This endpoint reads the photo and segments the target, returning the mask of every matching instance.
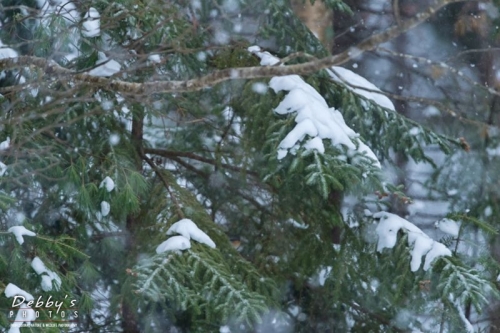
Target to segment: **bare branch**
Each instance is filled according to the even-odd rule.
[[[485,86],[480,83],[475,81],[467,76],[461,71],[448,65],[444,62],[439,62],[433,61],[427,58],[420,57],[396,52],[383,48],[378,48],[378,50],[391,54],[391,55],[407,59],[413,60],[422,64],[436,66],[443,68],[443,69],[451,72],[475,87],[484,90],[493,95],[500,96],[500,92],[499,92],[492,88]],[[472,51],[481,51],[479,50],[469,50]]]
[[[248,170],[232,165],[224,163],[219,163],[215,160],[203,157],[190,152],[173,151],[162,149],[148,148],[144,148],[144,153],[158,155],[167,158],[178,157],[182,157],[192,159],[213,165],[219,165],[223,167],[236,172],[240,172],[251,175],[257,177],[258,175],[257,173],[250,170]]]
[[[96,77],[83,73],[77,74],[71,70],[62,67],[54,62],[35,57],[23,56],[16,58],[0,59],[0,68],[9,69],[27,66],[34,66],[45,70],[45,74],[51,76],[68,76],[73,80],[113,90],[120,93],[140,95],[158,93],[174,93],[196,91],[211,87],[222,82],[234,79],[253,79],[296,74],[301,75],[307,75],[332,66],[342,64],[396,37],[421,23],[429,18],[439,9],[451,3],[468,1],[472,0],[436,0],[433,6],[411,18],[380,33],[366,39],[354,47],[339,54],[300,64],[285,66],[264,66],[222,69],[201,77],[184,81],[156,81],[141,83],[135,83],[100,77]]]

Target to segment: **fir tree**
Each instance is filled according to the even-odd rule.
[[[497,229],[477,215],[452,214],[439,223],[452,237],[434,240],[410,221],[389,212],[393,200],[410,201],[401,187],[385,182],[384,171],[395,153],[436,166],[424,148],[433,144],[451,157],[468,148],[466,141],[437,133],[397,112],[390,99],[369,81],[340,66],[349,56],[347,51],[333,58],[284,1],[168,1],[77,1],[10,1],[1,6],[0,63],[1,75],[0,216],[0,308],[11,308],[16,295],[35,311],[19,320],[76,320],[74,331],[173,332],[380,332],[418,330],[472,331],[466,308],[481,312],[498,295],[493,276],[499,266],[487,256],[481,269],[473,265],[457,244],[469,224],[490,235]],[[421,21],[451,1],[442,0],[423,14],[361,43],[358,52],[369,50]],[[77,312],[68,314],[27,303],[40,297],[60,300]],[[1,312],[0,326],[15,333],[11,313]],[[324,1],[330,9],[351,13],[345,2]],[[234,236],[241,242],[237,248],[230,241]],[[40,331],[33,326],[20,331]]]

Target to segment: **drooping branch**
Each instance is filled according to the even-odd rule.
[[[486,91],[487,92],[492,95],[500,96],[500,92],[490,87],[485,86],[478,82],[472,79],[467,76],[461,71],[457,69],[452,67],[444,62],[433,61],[427,58],[421,57],[395,52],[385,48],[378,48],[377,50],[387,53],[393,56],[411,60],[428,66],[430,65],[438,67],[450,72],[462,79],[473,86]],[[482,50],[468,50],[471,51],[485,51],[484,49]],[[493,51],[494,49],[488,50]]]
[[[335,65],[340,65],[366,52],[374,49],[381,44],[386,42],[413,28],[429,18],[441,8],[451,3],[472,1],[470,0],[436,0],[434,4],[424,11],[411,18],[380,33],[367,38],[355,46],[339,54],[299,64],[284,66],[265,66],[223,69],[215,71],[205,76],[184,81],[156,81],[140,83],[127,82],[119,80],[93,76],[83,73],[76,73],[60,66],[56,63],[42,58],[26,56],[16,58],[0,59],[0,69],[10,69],[31,66],[43,69],[45,74],[52,77],[63,77],[67,76],[72,80],[113,90],[120,93],[138,95],[158,93],[174,93],[198,91],[232,79],[253,79],[296,74],[301,75],[307,75]]]
[[[340,79],[344,85],[348,86],[348,87],[373,93],[386,96],[392,99],[397,100],[409,102],[413,102],[426,105],[430,105],[435,107],[440,110],[442,110],[449,114],[452,117],[456,118],[461,121],[480,126],[486,125],[486,123],[477,120],[469,119],[466,115],[460,114],[456,111],[449,107],[445,104],[436,100],[415,96],[405,96],[392,93],[386,91],[382,91],[378,89],[371,89],[363,86],[359,86],[351,83],[344,79],[337,73],[332,69],[331,69]],[[358,95],[362,98],[364,96]],[[495,94],[499,94],[496,91]],[[335,81],[331,80],[332,81],[335,83]]]

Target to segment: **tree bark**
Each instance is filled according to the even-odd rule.
[[[138,112],[133,114],[131,134],[131,140],[136,152],[136,170],[140,172],[143,170],[142,164],[143,148],[142,139],[143,141],[144,112],[140,109]],[[121,326],[124,333],[139,333],[140,331],[138,324],[137,315],[136,311],[132,307],[129,301],[125,298],[122,304],[122,319]],[[126,240],[125,250],[127,254],[127,259],[135,256],[136,239],[135,238],[136,231],[140,222],[136,214],[131,213],[126,218],[127,239]],[[125,295],[130,295],[129,291],[126,291]]]
[[[313,6],[309,0],[304,1],[302,0],[294,0],[291,2],[292,8],[297,16],[321,42],[330,53],[333,41],[332,38],[328,36],[329,29],[331,29],[333,21],[333,11],[327,7],[323,1],[319,0],[315,2]]]

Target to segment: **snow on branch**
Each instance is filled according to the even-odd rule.
[[[16,58],[18,57],[18,53],[15,50],[4,45],[0,39],[0,59]]]
[[[188,219],[182,219],[174,224],[167,230],[167,235],[179,234],[180,235],[171,237],[162,243],[157,247],[156,252],[159,253],[170,251],[180,251],[185,250],[191,248],[191,244],[190,240],[192,239],[198,242],[206,245],[212,248],[216,248],[216,245],[211,238],[196,225],[192,220]]]
[[[113,180],[108,176],[106,176],[101,183],[100,182],[99,188],[105,188],[107,192],[111,192],[115,188],[115,184]]]
[[[83,36],[88,37],[96,37],[100,35],[100,15],[98,11],[98,10],[93,7],[90,7],[86,14],[85,14],[83,23],[82,24],[82,32]]]
[[[191,248],[191,244],[190,240],[183,236],[174,236],[169,238],[165,241],[160,244],[156,249],[156,253],[160,254],[159,253],[171,251],[178,252]]]
[[[168,93],[198,91],[232,79],[253,79],[292,75],[308,75],[329,67],[342,64],[360,55],[364,52],[374,50],[377,46],[390,40],[418,25],[430,17],[438,10],[448,4],[458,2],[465,2],[461,0],[436,0],[433,6],[411,18],[380,33],[367,38],[352,48],[338,54],[300,64],[284,66],[276,66],[233,68],[218,70],[202,77],[183,81],[156,81],[141,83],[135,83],[95,76],[84,73],[77,73],[69,69],[60,66],[55,62],[41,58],[28,56],[12,57],[0,59],[0,68],[9,69],[31,66],[43,69],[46,75],[54,77],[68,77],[73,80],[109,89],[125,94],[139,94]]]
[[[386,108],[390,110],[395,111],[394,105],[388,97],[384,95],[380,89],[363,77],[345,68],[336,66],[333,66],[327,70],[330,75],[334,81],[344,85],[350,90],[356,94],[371,100],[380,106]]]
[[[20,245],[24,244],[24,240],[23,236],[32,236],[30,237],[36,236],[36,233],[33,232],[27,229],[23,226],[14,226],[10,228],[7,231],[13,234]]]
[[[210,237],[204,232],[200,229],[198,227],[192,220],[188,219],[182,219],[174,224],[167,230],[167,235],[171,235],[176,233],[181,235],[188,239],[192,239],[200,243],[205,244],[212,248],[217,247]]]
[[[377,251],[381,252],[385,248],[392,248],[396,245],[398,232],[401,230],[408,234],[408,242],[411,247],[411,271],[415,272],[420,268],[422,261],[422,257],[425,256],[425,262],[423,268],[426,272],[429,269],[433,261],[439,257],[452,255],[451,251],[443,244],[432,239],[420,229],[410,222],[394,214],[386,212],[378,212],[373,215],[373,217],[380,220],[376,230],[378,237]]]
[[[9,283],[6,287],[4,293],[7,298],[14,298],[13,304],[14,302],[20,307],[17,313],[16,317],[12,323],[11,321],[11,326],[8,332],[11,333],[20,333],[20,327],[26,322],[30,322],[36,320],[37,317],[35,312],[29,304],[35,299],[31,294],[16,286],[15,284]]]
[[[374,166],[380,168],[380,163],[372,150],[359,139],[359,135],[346,124],[342,115],[338,110],[329,107],[326,101],[316,90],[297,75],[289,75],[287,76],[275,77],[270,80],[269,85],[275,92],[285,91],[289,92],[274,111],[279,114],[296,113],[295,121],[296,125],[281,142],[278,147],[278,159],[284,158],[289,152],[293,153],[300,145],[307,135],[311,138],[301,146],[307,150],[315,150],[322,154],[326,151],[322,139],[330,139],[333,146],[346,146],[352,156],[365,154],[371,161]],[[279,63],[279,59],[268,52],[264,52],[257,46],[252,46],[248,50],[258,56],[261,60],[261,65],[271,65]]]
[[[7,298],[11,298],[17,296],[22,296],[26,301],[30,301],[34,300],[34,298],[31,294],[16,286],[15,284],[9,283],[6,287],[4,291],[4,293]]]
[[[454,299],[454,295],[453,294],[449,294],[448,299],[454,306],[461,320],[465,327],[466,332],[468,333],[472,333],[476,332],[473,326],[465,314],[463,310],[463,304],[460,304],[459,300]]]
[[[61,280],[59,276],[53,271],[47,268],[43,262],[39,257],[35,257],[32,261],[31,265],[35,272],[42,277],[41,286],[43,290],[48,292],[52,290],[53,282],[56,289],[58,291],[61,285]]]

